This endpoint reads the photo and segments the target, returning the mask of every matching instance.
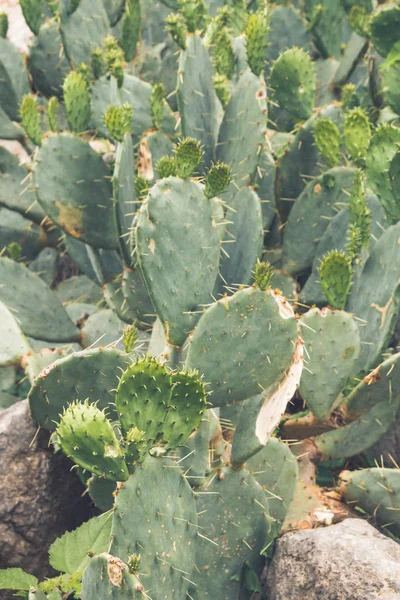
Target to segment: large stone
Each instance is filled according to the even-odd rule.
[[[49,442],[48,432],[43,431],[37,434],[37,426],[30,418],[27,401],[21,401],[0,413],[0,568],[13,567],[20,567],[40,578],[53,574],[48,563],[48,547],[56,538],[67,530],[72,530],[90,517],[93,511],[88,496],[81,496],[84,490],[75,473],[71,469],[72,463],[60,453],[54,454]],[[8,597],[5,592],[0,592],[0,599]]]
[[[400,600],[400,545],[381,534],[365,521],[358,519],[347,519],[341,523],[324,528],[287,533],[278,540],[274,556],[266,574],[267,600]]]

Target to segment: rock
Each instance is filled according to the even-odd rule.
[[[70,471],[72,463],[60,453],[54,454],[52,448],[48,446],[49,434],[42,430],[36,437],[37,427],[30,417],[27,401],[21,401],[0,413],[0,541],[0,568],[13,567],[20,567],[39,578],[54,575],[48,564],[48,548],[53,541],[67,530],[72,530],[92,516],[93,509],[88,496],[82,496],[84,489],[74,472]],[[0,592],[0,598],[8,597]]]
[[[278,540],[274,557],[264,573],[268,600],[366,600],[400,600],[400,545],[381,534],[368,523],[360,519],[347,519],[339,524],[323,528],[287,533]]]

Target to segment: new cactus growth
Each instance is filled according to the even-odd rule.
[[[4,13],[0,13],[0,37],[6,38],[8,30],[9,23],[8,21],[8,17],[7,13],[3,12]]]
[[[350,156],[356,163],[365,158],[370,142],[371,132],[369,120],[365,112],[359,108],[354,108],[346,114],[344,126],[344,138],[347,149]]]
[[[245,33],[246,39],[246,47],[249,66],[253,73],[258,76],[264,71],[266,50],[268,39],[268,14],[266,9],[260,9],[259,11],[249,16]]]
[[[339,130],[336,124],[332,120],[322,118],[317,121],[314,130],[315,143],[324,160],[329,168],[335,167],[339,163],[341,147],[341,138]]]
[[[122,22],[122,29],[121,46],[124,52],[126,61],[131,61],[135,56],[140,33],[141,21],[141,8],[139,0],[126,0],[125,5],[125,13]]]
[[[107,109],[104,115],[104,122],[112,138],[118,142],[122,142],[125,134],[127,133],[131,133],[133,113],[133,105],[126,103],[120,106],[114,106],[110,105]]]
[[[186,50],[186,33],[187,31],[185,22],[181,14],[177,14],[171,13],[167,19],[167,24],[168,30],[172,38],[175,42],[182,50]]]
[[[57,434],[63,451],[80,466],[99,476],[112,481],[125,481],[129,476],[123,453],[112,426],[105,413],[94,405],[85,400],[85,403],[76,402],[71,404],[64,412],[57,429]]]
[[[321,262],[319,269],[321,286],[329,305],[338,309],[343,309],[345,305],[350,290],[352,278],[351,263],[350,259],[342,252],[333,250],[326,255]]]
[[[67,114],[68,122],[71,130],[78,133],[85,131],[88,127],[91,113],[89,92],[87,82],[82,74],[77,71],[72,71],[65,80],[63,86],[64,98]]]
[[[175,152],[175,157],[176,171],[176,175],[185,179],[191,176],[200,163],[202,158],[203,153],[200,142],[193,138],[186,138],[177,145]]]
[[[150,100],[151,113],[153,124],[155,128],[159,129],[161,126],[163,115],[164,106],[165,98],[165,87],[161,82],[153,86],[152,92]]]
[[[232,180],[232,176],[230,167],[224,163],[217,162],[219,163],[212,164],[206,176],[204,192],[205,196],[209,199],[213,198],[224,192]]]
[[[256,284],[260,290],[265,291],[271,287],[271,279],[274,273],[274,271],[271,265],[268,261],[262,262],[258,261],[255,268],[254,273],[254,279]]]
[[[59,102],[57,97],[54,96],[49,99],[47,110],[48,117],[50,129],[55,132],[56,130],[57,132],[57,113],[59,105]]]
[[[40,146],[42,139],[42,133],[40,123],[40,117],[36,99],[35,96],[27,95],[23,97],[20,107],[20,113],[22,124],[29,138],[35,145]]]

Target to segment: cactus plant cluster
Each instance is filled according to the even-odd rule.
[[[19,383],[25,372],[30,382],[29,401],[33,420],[52,433],[52,443],[72,459],[94,503],[105,514],[84,525],[85,553],[68,567],[62,555],[78,532],[68,533],[51,548],[51,563],[62,575],[41,583],[19,572],[0,572],[0,584],[39,600],[75,593],[80,598],[152,598],[230,600],[262,593],[258,578],[282,526],[303,503],[297,460],[306,446],[314,465],[359,457],[375,459],[373,447],[396,421],[400,407],[400,357],[394,336],[400,310],[400,120],[399,80],[400,8],[396,5],[334,1],[268,4],[261,0],[70,1],[20,0],[25,20],[34,34],[26,64],[7,38],[7,18],[0,16],[0,137],[22,141],[32,160],[25,166],[0,147],[0,290],[0,407],[6,408],[28,391]],[[398,469],[388,466],[341,473],[339,488],[350,507],[359,507],[398,535]],[[59,283],[60,266],[67,256],[78,273]]]

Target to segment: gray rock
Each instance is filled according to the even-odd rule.
[[[268,600],[400,600],[400,545],[381,534],[365,521],[358,519],[347,519],[341,523],[324,528],[287,533],[277,543],[276,550],[272,561],[266,570],[266,586]]]
[[[70,471],[72,463],[59,453],[55,454],[48,443],[49,437],[48,432],[42,431],[36,436],[37,426],[30,418],[27,401],[22,401],[1,412],[0,421],[0,568],[19,567],[40,578],[53,575],[48,562],[48,549],[50,544],[65,531],[74,529],[91,516],[93,510],[88,496],[81,497],[84,490],[75,473]],[[0,592],[0,598],[6,598],[5,592]]]

